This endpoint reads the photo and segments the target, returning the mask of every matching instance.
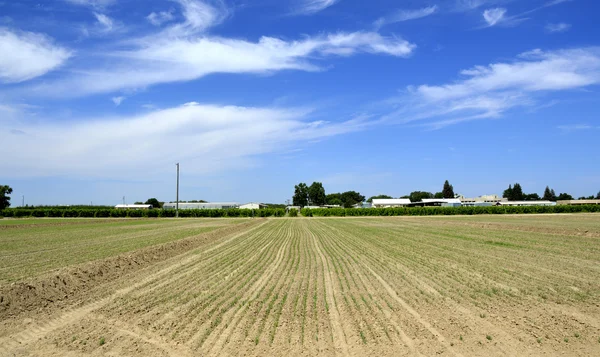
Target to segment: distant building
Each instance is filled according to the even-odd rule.
[[[152,209],[153,207],[152,205],[148,204],[119,204],[115,206],[115,209],[136,209],[134,210],[143,209]]]
[[[558,206],[559,205],[600,205],[600,199],[592,199],[588,200],[561,200],[557,201]]]
[[[504,202],[499,202],[499,205],[504,206],[554,206],[558,203],[550,201],[549,201],[502,201]]]
[[[251,203],[247,203],[239,206],[240,209],[259,209],[268,208],[268,205],[260,203],[256,203],[252,202]]]
[[[501,202],[504,202],[509,201],[505,198],[503,198],[496,195],[482,195],[482,196],[471,198],[467,198],[463,196],[458,197],[463,205],[466,206],[481,206],[481,203],[490,203],[493,205],[497,204]]]
[[[462,206],[462,203],[460,199],[456,198],[448,198],[446,199],[422,199],[422,201],[420,202],[415,203],[417,204],[422,203],[422,206],[432,206],[453,207],[458,207]]]
[[[228,209],[237,208],[241,205],[236,202],[217,202],[195,203],[187,203],[179,202],[179,209],[185,210],[186,209]],[[164,203],[163,208],[166,209],[176,209],[176,203],[174,202]]]
[[[379,208],[400,207],[404,207],[411,204],[411,203],[410,199],[373,199],[372,202],[372,207],[375,208]]]

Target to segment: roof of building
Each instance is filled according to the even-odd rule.
[[[150,208],[154,207],[150,204],[119,204],[114,207],[116,208]]]
[[[411,203],[410,199],[405,199],[399,198],[401,199],[373,199],[372,202],[373,205],[404,205],[409,204]]]
[[[498,203],[501,205],[550,205],[556,205],[556,202],[539,200],[541,201],[502,201]]]
[[[562,205],[576,205],[595,204],[600,204],[600,199],[588,199],[586,200],[561,200],[557,201],[557,204]]]
[[[456,198],[444,198],[442,199],[422,199],[422,202],[425,203],[461,203],[461,200]]]

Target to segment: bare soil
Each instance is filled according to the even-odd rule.
[[[600,215],[573,215],[565,216],[491,217],[416,217],[292,219],[258,219],[227,226],[184,239],[62,269],[11,284],[0,285],[0,356],[227,356],[231,355],[268,356],[367,356],[439,355],[460,356],[600,356]]]

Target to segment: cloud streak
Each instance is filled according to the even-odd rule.
[[[194,102],[167,109],[153,111],[147,114],[121,117],[78,118],[70,122],[46,120],[31,122],[25,117],[10,130],[26,133],[17,136],[8,131],[0,131],[0,139],[6,147],[18,146],[22,148],[11,155],[1,155],[0,160],[5,176],[26,177],[70,174],[81,177],[96,177],[120,179],[139,178],[140,173],[147,175],[161,174],[175,162],[182,162],[186,168],[186,175],[201,175],[247,167],[260,155],[288,150],[297,143],[329,137],[364,129],[369,124],[362,118],[335,123],[309,120],[310,110],[291,108],[268,108],[227,106],[200,104]]]
[[[594,47],[545,52],[538,49],[519,55],[515,61],[506,63],[496,63],[485,66],[477,66],[461,71],[462,78],[452,83],[439,85],[423,85],[408,88],[405,95],[392,102],[400,108],[390,114],[384,116],[384,120],[389,120],[403,123],[418,122],[435,129],[450,125],[468,121],[501,117],[506,111],[519,107],[536,105],[538,98],[557,92],[583,88],[600,84],[600,48]]]
[[[0,81],[7,83],[23,82],[43,75],[60,67],[72,56],[72,52],[55,44],[53,40],[49,37],[41,34],[29,32],[14,32],[8,29],[0,28],[0,71]]]
[[[340,0],[302,0],[302,2],[295,8],[294,13],[300,15],[309,15],[314,14],[336,4]]]
[[[271,37],[263,37],[257,42],[209,36],[204,36],[189,38],[173,38],[169,36],[161,36],[145,39],[136,44],[134,48],[109,53],[107,57],[111,59],[111,66],[99,68],[87,68],[56,81],[27,88],[24,94],[48,96],[81,96],[99,93],[107,93],[127,89],[138,89],[162,83],[189,81],[214,73],[267,73],[285,70],[319,71],[318,59],[336,56],[350,56],[358,53],[381,54],[399,57],[409,57],[417,46],[399,38],[389,38],[373,32],[354,32],[352,33],[339,33],[306,38],[299,41],[286,41]]]
[[[435,4],[434,6],[425,7],[420,9],[412,10],[399,10],[392,14],[388,16],[379,18],[374,22],[374,26],[377,28],[390,24],[412,20],[421,18],[429,16],[437,12],[438,8]]]
[[[549,23],[551,24],[547,24],[545,28],[546,32],[551,33],[560,33],[568,31],[571,27],[571,25],[566,23],[555,23],[557,24]]]

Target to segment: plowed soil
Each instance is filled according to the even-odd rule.
[[[362,356],[444,355],[457,356],[600,356],[600,214],[547,216],[304,218],[240,220],[178,220],[140,221],[119,227],[125,239],[117,239],[113,221],[82,224],[82,236],[92,225],[98,240],[134,247],[138,239],[147,244],[120,254],[117,249],[99,259],[51,260],[42,264],[31,258],[20,265],[14,255],[36,254],[45,243],[35,244],[35,237],[55,228],[51,222],[42,226],[23,224],[0,231],[0,244],[16,235],[29,237],[30,246],[8,245],[0,253],[12,265],[11,280],[0,276],[0,356],[224,356],[233,355],[270,356],[323,355]],[[51,246],[59,252],[71,245],[75,251],[83,242],[70,238],[62,245]],[[164,234],[174,238],[163,242],[156,238]],[[78,224],[68,224],[59,229],[71,230]],[[153,229],[140,229],[147,224]]]

